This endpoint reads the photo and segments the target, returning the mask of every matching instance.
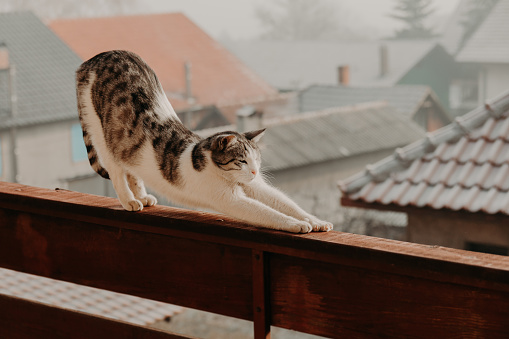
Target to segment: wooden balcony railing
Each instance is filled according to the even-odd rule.
[[[337,232],[297,235],[251,227],[220,215],[159,206],[135,213],[123,211],[117,200],[62,190],[51,190],[0,182],[0,267],[119,292],[253,321],[255,338],[269,338],[271,325],[328,337],[358,338],[369,337],[408,338],[509,338],[509,258],[446,248],[421,245]],[[0,299],[0,338],[184,338],[180,336],[2,295]]]

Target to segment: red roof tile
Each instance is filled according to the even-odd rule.
[[[397,151],[391,156],[373,165],[369,165],[364,173],[359,174],[339,183],[345,199],[386,205],[391,204],[402,206],[430,207],[436,209],[466,210],[471,212],[500,213],[509,214],[509,91],[485,107],[481,107],[457,119],[451,124],[432,133],[428,133],[426,138]]]
[[[185,81],[184,62],[190,62],[192,66],[192,92],[198,104],[204,105],[243,100],[277,94],[277,91],[260,78],[239,60],[203,31],[183,14],[179,13],[162,14],[100,18],[92,18],[57,20],[50,23],[50,28],[63,40],[84,60],[88,59],[101,52],[114,49],[123,49],[132,51],[140,55],[154,70],[158,76],[175,109],[183,108],[187,105],[182,96],[185,90]]]

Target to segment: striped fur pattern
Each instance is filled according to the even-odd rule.
[[[230,131],[217,133],[207,138],[202,138],[186,128],[180,121],[167,98],[154,71],[136,54],[126,51],[108,51],[100,54],[83,63],[76,72],[76,81],[79,117],[91,167],[103,178],[111,179],[120,202],[126,210],[137,211],[157,203],[156,198],[146,192],[146,185],[173,202],[191,207],[211,209],[255,225],[292,232],[329,231],[333,225],[307,213],[288,197],[265,181],[260,173],[261,157],[258,143],[265,129],[241,133]]]

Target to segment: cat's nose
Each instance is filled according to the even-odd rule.
[[[254,175],[256,175],[256,170],[251,170],[251,173]]]

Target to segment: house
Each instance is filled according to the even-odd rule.
[[[425,131],[431,131],[439,128],[451,122],[450,118],[435,94],[429,87],[418,85],[398,85],[391,87],[361,87],[326,85],[313,85],[304,90],[299,93],[299,112],[313,111],[333,107],[347,106],[366,102],[386,100],[391,105],[418,123]]]
[[[3,86],[0,93],[1,101],[0,135],[1,155],[0,180],[10,181],[48,188],[61,187],[65,184],[66,179],[90,173],[91,171],[83,144],[77,112],[74,74],[81,61],[66,45],[31,12],[0,13],[0,40],[3,45],[0,49],[6,63],[0,75]]]
[[[432,89],[447,109],[449,100],[449,83],[454,71],[454,61],[451,55],[434,40],[387,40],[386,41],[360,42],[279,41],[249,41],[229,43],[228,48],[271,85],[283,91],[301,90],[313,85],[338,85],[358,87],[389,87],[400,84],[426,85]]]
[[[86,60],[101,52],[116,49],[130,50],[141,56],[155,71],[173,107],[178,111],[197,106],[219,105],[224,102],[238,101],[274,95],[278,92],[258,76],[237,58],[208,35],[182,13],[163,14],[56,20],[49,23],[49,27],[79,55],[82,60]]]
[[[342,194],[341,203],[345,206],[405,212],[408,216],[407,240],[413,242],[501,254],[509,254],[509,91],[501,96],[457,119],[449,125],[428,134],[425,138],[398,149],[391,155],[371,165],[367,166],[365,170],[339,183]]]
[[[337,230],[341,230],[342,211],[338,203],[340,195],[336,188],[337,180],[345,178],[358,171],[368,163],[387,156],[394,148],[416,140],[424,135],[424,131],[406,116],[384,102],[372,102],[352,106],[331,108],[284,117],[263,120],[255,111],[250,115],[243,110],[237,119],[237,126],[230,126],[219,130],[236,130],[243,131],[266,127],[267,130],[262,140],[262,167],[270,182],[287,193],[303,208],[321,218],[335,223]],[[198,131],[203,137],[214,134],[218,129]]]
[[[31,12],[0,13],[0,180],[20,183],[47,188],[68,187],[69,181],[81,176],[89,176],[91,171],[83,141],[77,113],[74,74],[82,60]],[[173,306],[88,288],[78,285],[61,283],[0,268],[0,293],[34,299],[43,302],[132,322],[147,324],[163,319],[176,313],[180,309]],[[104,185],[99,180],[96,185]],[[89,192],[94,187],[88,187]]]
[[[236,120],[236,112],[246,106],[254,107],[257,110],[263,112],[264,118],[271,118],[290,115],[298,113],[298,92],[282,92],[271,96],[268,96],[246,100],[223,102],[218,108],[221,112],[231,124],[235,124]]]
[[[462,65],[473,67],[474,76],[467,82],[459,83],[463,86],[458,89],[459,95],[468,96],[469,88],[472,93],[470,97],[478,104],[483,103],[487,98],[491,98],[505,91],[509,86],[509,33],[509,23],[507,19],[509,15],[509,0],[499,0],[494,6],[482,23],[458,53],[455,59]]]

